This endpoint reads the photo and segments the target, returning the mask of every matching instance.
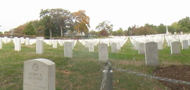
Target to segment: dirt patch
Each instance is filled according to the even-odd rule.
[[[173,79],[185,81],[190,82],[190,66],[170,66],[168,67],[164,67],[158,68],[153,71],[153,75],[160,77],[163,77]],[[164,81],[160,81],[162,84],[166,86],[172,90],[190,90],[190,85],[182,84],[178,84]]]

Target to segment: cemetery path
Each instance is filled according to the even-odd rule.
[[[162,77],[172,79],[185,81],[190,82],[190,66],[177,66],[171,65],[173,66],[166,67],[162,67],[158,68],[153,71],[153,75],[160,77]],[[164,81],[160,81],[162,84],[166,86],[172,90],[190,90],[190,86],[189,85],[181,84],[177,84],[169,82]]]

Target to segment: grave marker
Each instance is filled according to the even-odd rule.
[[[42,40],[38,40],[37,38],[36,45],[36,53],[38,54],[42,54],[43,52],[43,41]]]
[[[144,43],[139,42],[138,45],[138,54],[145,54],[145,50]]]
[[[148,66],[158,66],[159,64],[158,50],[157,43],[155,42],[148,42],[146,43],[145,44],[145,64]]]
[[[64,57],[71,58],[72,58],[72,43],[70,42],[64,42]]]
[[[172,41],[171,44],[170,50],[171,48],[171,54],[180,54],[180,50],[179,41]]]
[[[188,42],[188,40],[183,40],[182,43],[182,49],[189,49]]]
[[[93,42],[89,42],[89,52],[94,52],[94,46]]]
[[[111,52],[113,53],[117,53],[117,42],[116,44],[115,42],[111,44]]]
[[[47,59],[39,58],[40,59],[35,59],[29,60],[24,62],[24,66],[23,83],[23,90],[55,90],[55,63]]]
[[[99,58],[100,62],[105,63],[107,62],[108,58],[108,45],[104,43],[100,43],[99,46]]]

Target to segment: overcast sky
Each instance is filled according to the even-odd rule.
[[[1,28],[0,26],[0,31],[4,32],[14,28],[27,22],[33,20],[39,19],[39,14],[41,9],[45,9],[60,8],[68,10],[71,12],[75,12],[79,10],[85,10],[87,15],[90,17],[90,23],[91,27],[90,30],[95,30],[95,27],[100,23],[105,20],[109,20],[114,26],[113,25],[113,30],[118,30],[121,26],[125,31],[129,26],[133,26],[135,24],[139,26],[143,26],[146,23],[157,25],[161,23],[165,25],[170,25],[174,22],[186,17],[186,16],[190,16],[190,0],[2,0],[0,3],[0,22]]]

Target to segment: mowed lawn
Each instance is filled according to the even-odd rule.
[[[56,65],[56,90],[99,90],[101,85],[102,79],[102,70],[104,69],[104,65],[98,61],[98,46],[95,46],[95,52],[89,52],[88,49],[79,42],[78,41],[75,47],[76,51],[73,51],[73,58],[69,59],[64,57],[64,46],[59,46],[59,44],[57,49],[53,49],[51,45],[44,44],[44,53],[40,55],[36,54],[36,50],[35,45],[36,44],[27,46],[22,45],[20,52],[14,51],[14,46],[13,41],[7,44],[3,44],[3,49],[0,50],[0,90],[23,90],[23,71],[24,61],[37,58],[45,58],[53,61]],[[145,66],[145,59],[144,55],[138,55],[138,51],[134,49],[133,45],[131,43],[129,39],[118,53],[111,53],[111,47],[109,47],[109,59],[112,65],[112,66],[120,68],[138,72],[146,74],[151,74],[152,76],[152,72],[156,67],[149,67]],[[127,74],[123,72],[119,71],[113,69],[113,86],[114,90],[164,90],[168,89],[157,80],[131,74]],[[190,50],[181,50],[181,54],[175,55],[170,55],[170,48],[164,42],[164,49],[159,51],[160,67],[164,67],[172,65],[190,65]]]

